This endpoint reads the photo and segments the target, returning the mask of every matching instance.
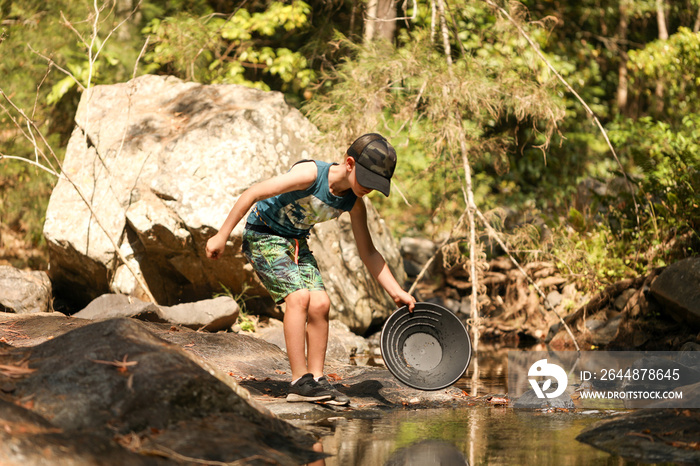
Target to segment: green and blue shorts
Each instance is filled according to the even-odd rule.
[[[308,246],[306,238],[294,239],[252,230],[245,228],[243,236],[242,251],[250,263],[275,302],[281,304],[288,295],[295,291],[306,289],[310,291],[325,290],[317,262]]]

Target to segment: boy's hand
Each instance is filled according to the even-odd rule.
[[[225,249],[226,243],[227,238],[223,238],[216,234],[207,241],[206,250],[206,254],[208,258],[215,260],[219,258],[223,253]]]
[[[413,312],[415,305],[416,301],[414,297],[404,291],[400,291],[398,295],[393,298],[397,305],[404,305],[408,306],[409,312]]]

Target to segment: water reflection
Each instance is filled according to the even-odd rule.
[[[396,450],[386,462],[384,466],[464,466],[469,464],[463,454],[451,443],[439,440],[424,440]]]
[[[373,419],[335,418],[332,422],[334,429],[332,434],[322,438],[323,450],[333,456],[325,459],[325,466],[360,465],[364,466],[409,465],[513,465],[633,465],[638,463],[628,462],[575,440],[576,436],[586,427],[610,415],[597,412],[577,413],[573,412],[547,413],[538,411],[478,405],[473,407],[456,409],[403,410],[379,414]],[[466,375],[456,385],[474,396],[506,393],[507,350],[479,351]],[[428,451],[427,456],[419,455]]]
[[[322,439],[324,452],[335,455],[325,459],[325,466],[360,465],[364,466],[407,465],[419,464],[423,466],[440,465],[513,465],[632,465],[637,463],[628,462],[576,441],[575,437],[586,427],[604,417],[599,414],[545,413],[507,408],[474,407],[470,409],[448,410],[425,410],[396,412],[374,420],[350,419],[337,425],[334,433]],[[419,463],[403,462],[419,457],[408,453],[420,451],[427,443],[436,447]]]

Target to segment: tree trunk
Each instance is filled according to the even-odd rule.
[[[657,19],[659,32],[659,39],[664,40],[668,40],[669,36],[666,23],[666,16],[664,0],[656,0],[657,15]]]
[[[618,67],[618,74],[617,101],[618,111],[623,114],[626,114],[628,99],[628,75],[627,62],[628,56],[626,50],[626,46],[623,44],[627,37],[628,25],[628,0],[624,0],[620,2],[620,20],[616,35],[616,41],[618,45],[620,54],[620,61]]]
[[[656,0],[657,20],[660,40],[667,40],[669,36],[666,24],[665,4],[664,0]],[[663,81],[658,80],[656,84],[655,95],[656,99],[654,107],[656,115],[660,115],[664,109],[664,103],[663,99],[665,91]]]
[[[452,66],[451,48],[449,40],[449,32],[447,26],[445,7],[444,0],[437,0],[437,8],[440,22],[440,26],[442,34],[444,50],[445,55],[448,66]]]
[[[365,41],[384,39],[389,41],[393,41],[396,28],[397,6],[397,0],[369,0],[367,4],[365,23],[365,32],[364,37]]]

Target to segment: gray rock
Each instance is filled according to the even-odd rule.
[[[63,169],[79,186],[84,196],[93,202],[93,215],[68,181],[59,179],[49,202],[44,230],[50,254],[50,275],[57,292],[78,300],[82,307],[103,293],[116,292],[145,299],[146,295],[126,265],[121,263],[116,252],[121,250],[131,268],[144,279],[160,306],[206,299],[225,288],[236,294],[264,298],[247,302],[249,309],[256,312],[270,312],[274,305],[240,251],[243,221],[234,231],[224,256],[215,262],[205,258],[205,242],[220,227],[240,193],[253,184],[287,171],[297,160],[312,158],[331,161],[341,158],[342,152],[322,152],[310,142],[319,132],[300,112],[285,103],[283,95],[234,85],[201,85],[163,76],[142,76],[126,83],[93,87],[83,95],[75,118],[77,123],[68,145]],[[360,262],[347,214],[336,221],[317,226],[309,241],[316,254],[332,305],[331,318],[338,318],[359,333],[389,315],[395,305]],[[400,283],[405,279],[399,250],[375,210],[370,206],[368,223],[377,249],[383,254]],[[102,228],[118,243],[114,246]]]
[[[433,241],[425,238],[402,237],[399,242],[400,249],[406,265],[406,270],[409,276],[417,276],[428,261],[435,255],[437,247]],[[435,265],[430,268],[434,269]]]
[[[563,301],[563,297],[562,294],[555,290],[548,293],[546,298],[551,308],[556,308]]]
[[[121,317],[129,317],[146,321],[165,322],[198,330],[216,331],[229,328],[235,323],[240,311],[238,304],[232,298],[223,296],[212,299],[172,306],[158,306],[152,303],[142,301],[134,297],[118,294],[105,294],[95,299],[84,309],[74,314],[77,318],[93,320],[104,320]]]
[[[149,321],[166,322],[159,307],[155,304],[142,301],[140,299],[120,294],[111,294],[107,293],[93,300],[87,307],[73,315],[74,317],[91,320],[104,320],[121,317],[131,317]]]
[[[160,308],[163,316],[168,322],[199,330],[215,331],[224,330],[230,328],[236,321],[240,312],[240,309],[236,301],[229,297],[221,296],[212,299],[199,301],[191,303],[185,303],[173,306],[161,306]]]
[[[51,310],[52,288],[48,275],[44,272],[36,271],[23,271],[10,266],[0,266],[0,312],[9,312],[21,314],[47,312]]]
[[[611,318],[601,326],[597,328],[591,337],[591,343],[598,345],[606,345],[613,341],[618,332],[618,330],[625,317],[624,313],[619,313]]]
[[[421,440],[398,449],[390,456],[384,466],[435,466],[439,465],[462,466],[468,466],[469,464],[467,459],[462,452],[449,442],[438,440]]]
[[[700,328],[700,257],[691,257],[672,264],[660,273],[651,286],[651,292],[667,312],[673,316],[677,321],[688,324],[696,328]]]

